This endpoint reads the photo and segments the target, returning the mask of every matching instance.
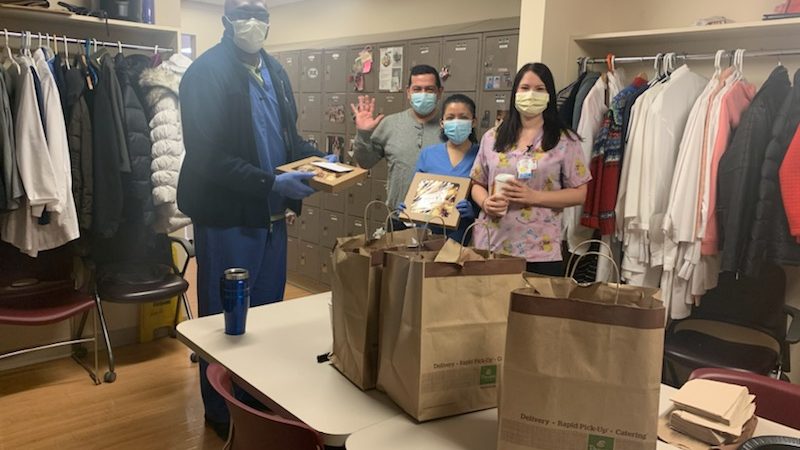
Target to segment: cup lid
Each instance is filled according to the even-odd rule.
[[[241,268],[229,268],[224,271],[224,276],[226,280],[234,281],[238,281],[245,280],[249,279],[249,274],[248,270]]]

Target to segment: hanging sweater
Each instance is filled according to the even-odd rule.
[[[796,238],[798,243],[800,243],[800,128],[798,128],[791,143],[781,166],[779,174],[784,207],[786,211],[789,223],[791,235]]]
[[[184,56],[176,54],[157,68],[144,70],[138,82],[143,91],[149,120],[150,134],[153,143],[152,150],[152,163],[151,167],[152,195],[156,210],[155,231],[169,233],[189,225],[192,221],[177,208],[177,190],[179,175],[185,153],[183,140],[179,96],[179,88],[182,76],[192,61]]]

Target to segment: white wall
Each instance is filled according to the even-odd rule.
[[[307,42],[317,42],[366,35],[399,32],[510,17],[518,17],[520,13],[520,0],[442,0],[433,2],[428,0],[308,0],[301,2],[271,7],[271,26],[267,48]],[[220,20],[223,8],[184,0],[182,7],[182,30],[187,33],[196,34],[198,40],[197,49],[199,55],[219,41],[223,29]]]

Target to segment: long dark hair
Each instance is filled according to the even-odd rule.
[[[477,116],[477,108],[475,102],[468,96],[461,94],[453,94],[444,101],[442,109],[441,120],[444,120],[446,110],[449,105],[457,103],[465,104],[471,112],[474,120]],[[468,140],[474,144],[478,142],[474,126]],[[445,142],[449,140],[442,129],[441,140]]]
[[[542,114],[544,121],[542,146],[544,151],[548,151],[557,146],[563,133],[573,139],[580,140],[579,136],[567,125],[561,119],[557,111],[557,97],[553,75],[548,67],[541,63],[528,63],[521,68],[517,74],[513,85],[510,102],[510,108],[505,118],[497,130],[496,136],[495,151],[504,152],[513,148],[516,144],[522,129],[522,118],[515,105],[517,92],[523,78],[528,72],[533,72],[542,80],[550,97],[548,105]]]

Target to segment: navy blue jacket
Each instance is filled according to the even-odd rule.
[[[213,227],[243,227],[268,228],[270,223],[269,197],[276,174],[261,170],[252,122],[248,71],[237,58],[235,44],[227,35],[221,42],[198,58],[189,68],[183,77],[180,87],[180,97],[183,132],[186,154],[179,178],[177,198],[180,210],[190,217],[195,224]],[[281,121],[288,162],[322,154],[318,149],[300,137],[296,127],[297,111],[288,75],[277,60],[262,50],[262,59],[265,61],[277,93],[281,116]],[[287,207],[300,214],[301,201],[287,200]]]

